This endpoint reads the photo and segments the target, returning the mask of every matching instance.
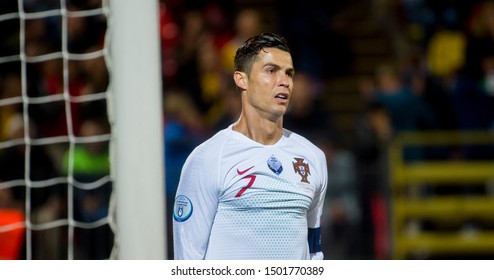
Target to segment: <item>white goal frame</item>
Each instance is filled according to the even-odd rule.
[[[110,40],[110,69],[111,73],[110,98],[110,116],[113,128],[112,161],[112,173],[114,177],[114,190],[116,197],[116,226],[115,237],[117,259],[166,259],[166,229],[163,138],[162,90],[159,30],[159,0],[109,0],[110,14],[109,29],[111,33]]]

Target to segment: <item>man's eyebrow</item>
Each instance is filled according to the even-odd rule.
[[[266,63],[263,67],[273,67],[277,69],[281,69],[283,68],[279,65],[271,62]],[[286,69],[286,72],[294,73],[295,69],[291,67]]]
[[[281,69],[281,66],[277,64],[269,62],[267,63],[262,67],[272,67],[276,68]]]

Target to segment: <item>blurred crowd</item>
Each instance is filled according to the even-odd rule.
[[[387,148],[394,136],[403,131],[442,130],[494,130],[494,1],[361,0],[343,1],[238,1],[216,0],[207,1],[161,0],[159,6],[163,95],[163,123],[168,236],[168,258],[173,258],[171,227],[171,209],[182,165],[192,149],[220,129],[235,121],[240,111],[240,97],[232,81],[233,57],[237,47],[247,38],[259,32],[274,31],[286,37],[291,47],[296,72],[293,100],[284,121],[285,127],[305,136],[319,145],[326,153],[330,176],[324,220],[323,241],[326,259],[389,259],[389,223],[387,199],[389,195]],[[109,173],[108,143],[77,144],[72,155],[74,163],[68,164],[69,140],[47,145],[2,145],[9,140],[23,139],[28,132],[31,139],[57,137],[71,134],[80,137],[109,133],[110,129],[106,115],[106,101],[72,102],[67,106],[63,99],[55,96],[67,91],[73,98],[106,92],[110,79],[104,58],[100,56],[92,59],[68,60],[66,73],[62,57],[28,63],[25,71],[18,61],[0,63],[0,103],[0,129],[0,182],[19,180],[40,181],[65,175],[70,169],[78,182],[95,182]],[[368,7],[367,20],[384,34],[390,53],[369,73],[356,75],[355,86],[361,107],[354,122],[343,132],[338,128],[327,100],[333,93],[327,81],[353,75],[354,55],[348,41],[344,15],[351,6],[360,3]],[[0,211],[14,209],[24,212],[26,200],[31,202],[33,224],[67,217],[67,183],[25,192],[25,182],[10,188],[0,188]],[[103,49],[107,22],[103,15],[67,18],[67,52],[79,54],[90,53]],[[62,51],[62,22],[60,16],[25,20],[25,56],[36,57]],[[78,221],[91,223],[107,215],[110,184],[96,190],[79,190],[74,193],[75,216]],[[95,230],[80,230],[74,235],[78,246],[77,258],[98,259],[108,258],[112,242],[111,230],[104,226]],[[55,244],[67,236],[67,228],[33,231],[33,259],[66,259],[67,248]],[[428,158],[494,158],[493,152],[468,154],[461,150],[431,151],[410,148],[405,155],[407,161]],[[0,57],[17,55],[20,47],[18,20],[0,21],[3,39],[0,43]],[[25,12],[32,12],[60,8],[60,0],[24,1]],[[72,0],[67,2],[69,10],[76,11],[101,7],[101,0]],[[17,1],[9,0],[0,4],[0,14],[18,11]],[[24,85],[28,96],[37,101],[25,106],[16,98],[22,95]],[[29,151],[29,175],[25,172],[25,151]],[[27,85],[22,84],[22,70],[27,72]],[[45,102],[50,95],[56,102]],[[26,111],[30,119],[22,118]]]
[[[288,112],[284,120],[284,126],[305,136],[317,143],[327,155],[330,178],[324,221],[323,240],[325,254],[327,259],[390,259],[388,157],[388,147],[395,135],[407,131],[450,130],[494,130],[494,1],[365,0],[336,3],[332,1],[268,1],[264,3],[243,1],[239,3],[224,1],[161,1],[161,29],[163,67],[166,182],[168,205],[170,211],[182,164],[193,148],[216,131],[235,121],[239,113],[240,100],[232,84],[232,64],[235,48],[244,40],[253,34],[264,31],[277,31],[289,40],[296,70],[294,95]],[[389,47],[389,53],[378,62],[370,73],[353,73],[353,64],[356,58],[350,47],[348,34],[354,23],[346,18],[350,6],[367,7],[366,23],[377,28]],[[333,93],[327,82],[354,75],[355,87],[361,105],[351,126],[342,131],[335,122],[334,114],[327,100]],[[491,149],[474,152],[454,149],[434,150],[413,147],[405,150],[405,160],[474,158],[479,159],[493,159],[494,155]],[[173,245],[169,237],[169,249]]]

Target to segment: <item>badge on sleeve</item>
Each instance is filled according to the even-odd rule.
[[[187,220],[192,214],[193,210],[193,206],[191,200],[187,197],[183,195],[178,195],[175,200],[174,204],[173,213],[174,220],[178,222],[183,222]]]

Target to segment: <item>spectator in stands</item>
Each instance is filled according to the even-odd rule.
[[[0,151],[0,181],[7,182],[15,180],[29,180],[34,183],[44,180],[52,179],[58,177],[59,173],[51,157],[45,149],[46,146],[31,145],[27,147],[23,144],[18,144]],[[26,191],[26,186],[20,185],[12,188],[12,198],[20,203],[21,207],[24,208],[24,203],[26,199],[26,195],[30,195],[30,220],[33,224],[37,225],[63,218],[66,212],[63,201],[65,195],[63,185],[56,184],[50,186],[31,188],[29,192]],[[64,258],[63,253],[63,245],[59,240],[61,232],[55,228],[54,230],[48,230],[32,231],[33,243],[33,259],[57,259]],[[14,114],[8,119],[9,140],[20,140],[24,139],[24,120],[21,114]],[[36,128],[34,122],[29,122],[29,138],[32,139],[36,136]],[[25,178],[26,172],[26,168],[29,168],[28,177]],[[26,159],[29,163],[26,167]]]
[[[357,182],[357,164],[353,151],[345,148],[336,140],[334,136],[330,138],[320,136],[314,142],[323,150],[326,155],[329,174],[332,174],[328,180],[328,187],[325,199],[324,208],[322,219],[325,226],[322,239],[326,240],[323,250],[326,259],[358,259],[362,258],[361,250],[362,246],[362,235],[360,231],[361,217],[360,200]]]
[[[83,85],[81,89],[81,95],[92,94],[104,92],[107,90],[109,83],[109,75],[104,56],[100,56],[92,59],[82,60],[78,62],[77,67],[80,74],[80,78]],[[86,52],[95,52],[101,50],[101,46],[93,46],[86,50]]]
[[[205,103],[202,98],[201,79],[198,66],[199,52],[202,44],[210,40],[211,34],[205,22],[204,14],[199,10],[194,9],[186,12],[181,23],[179,36],[175,51],[177,65],[176,80],[176,84],[183,88],[192,97],[196,107],[203,113],[207,112],[208,107]]]
[[[491,128],[494,122],[494,1],[482,1],[472,10],[469,25],[467,36],[466,61],[465,65],[458,77],[452,91],[451,96],[458,124],[460,130],[486,130]],[[486,157],[479,152],[476,156]]]
[[[218,119],[221,114],[222,93],[225,89],[227,79],[230,80],[231,76],[226,74],[221,65],[219,51],[214,44],[213,37],[211,36],[205,36],[203,44],[198,48],[197,59],[197,64],[200,86],[201,99],[204,106],[203,112],[207,125],[211,127]]]
[[[414,131],[427,129],[431,129],[437,127],[437,121],[436,117],[431,109],[417,93],[413,92],[411,88],[404,83],[402,75],[393,63],[380,65],[376,70],[376,87],[373,93],[373,101],[378,102],[384,106],[389,114],[391,121],[393,131],[396,133],[407,131]],[[406,160],[415,160],[423,158],[423,150],[416,148],[405,149],[405,156]]]
[[[110,171],[109,150],[108,140],[94,140],[80,144],[76,144],[72,158],[69,150],[65,154],[62,167],[64,174],[69,175],[73,175],[74,179],[81,184],[93,184],[98,181],[102,183],[91,189],[84,189],[78,186],[74,186],[74,217],[76,221],[87,223],[93,223],[105,218],[108,216],[110,196],[112,189],[111,181],[105,181],[104,177],[109,175]],[[108,259],[113,243],[113,236],[111,230],[107,224],[96,228],[88,229],[77,228],[76,230],[78,245],[76,254],[78,258],[87,259]],[[101,136],[109,133],[108,122],[95,118],[83,120],[79,134],[79,137]]]
[[[0,260],[18,260],[23,256],[23,252],[25,236],[25,231],[24,226],[25,218],[24,210],[21,202],[15,199],[11,188],[4,189],[0,189]],[[1,229],[2,226],[10,227],[14,226],[15,224],[17,227],[9,230]]]
[[[362,233],[362,250],[364,258],[379,259],[384,259],[389,257],[389,252],[388,225],[387,218],[389,189],[387,167],[388,156],[387,149],[394,134],[391,119],[386,107],[377,102],[372,102],[366,107],[364,111],[359,117],[356,124],[354,132],[355,137],[354,148],[357,163],[358,183],[362,221],[361,227]]]
[[[384,105],[388,111],[390,115],[393,128],[396,133],[404,131],[412,131],[427,128],[432,128],[436,125],[436,120],[434,115],[430,109],[418,95],[409,87],[403,82],[403,78],[397,68],[392,64],[381,64],[376,70],[376,75],[377,87],[374,93],[374,100]]]
[[[11,71],[2,72],[0,82],[0,99],[6,99],[11,98],[20,97],[22,92],[21,79],[20,74],[14,71],[10,70]],[[4,105],[0,107],[0,140],[5,140],[9,139],[10,130],[9,127],[8,122],[11,117],[12,116],[22,111],[22,104],[19,103],[17,104]]]
[[[221,104],[219,112],[220,114],[215,121],[212,126],[212,130],[216,132],[234,122],[238,119],[241,109],[241,99],[235,86],[231,79],[223,81],[223,85],[221,95]]]
[[[234,33],[233,37],[224,44],[220,50],[222,65],[224,69],[230,73],[233,73],[233,58],[237,49],[243,44],[245,40],[256,34],[261,33],[265,28],[264,24],[263,19],[260,12],[256,9],[252,8],[247,8],[240,11],[235,18],[234,25]]]

